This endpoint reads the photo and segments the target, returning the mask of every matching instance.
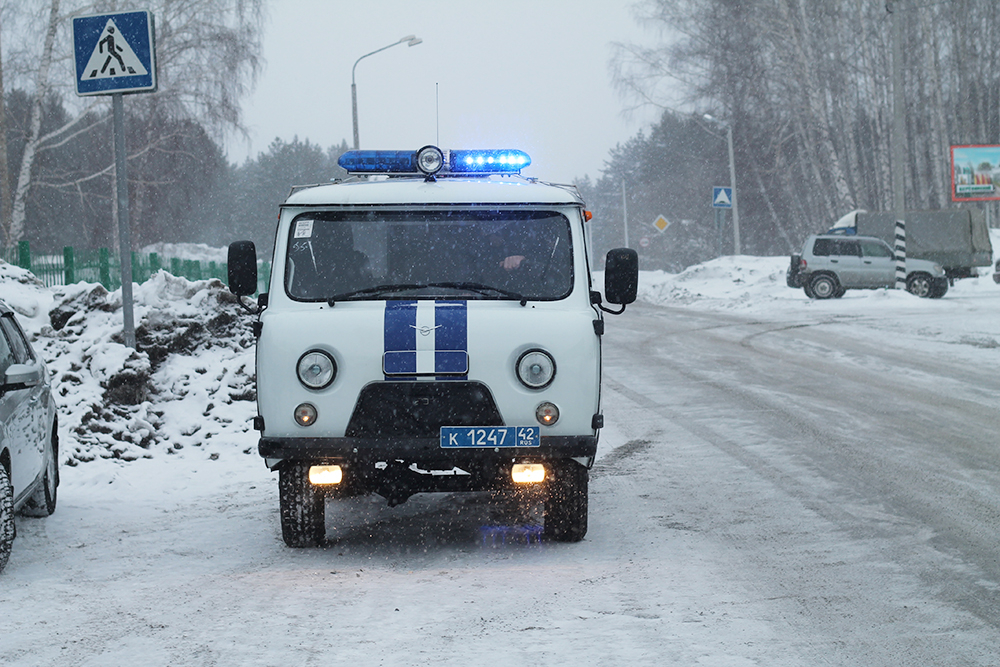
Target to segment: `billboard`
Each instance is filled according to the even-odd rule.
[[[951,147],[952,187],[952,201],[987,201],[1000,200],[1000,145],[964,145]]]

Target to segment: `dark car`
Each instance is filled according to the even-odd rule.
[[[44,517],[52,514],[56,506],[56,492],[59,481],[57,419],[46,365],[34,351],[9,307],[0,300],[0,571],[7,565],[15,533],[14,515],[17,511],[28,516]]]

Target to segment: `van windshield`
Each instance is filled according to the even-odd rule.
[[[476,210],[384,210],[307,212],[296,217],[290,226],[285,267],[285,290],[291,298],[304,301],[328,301],[403,298],[408,299],[435,298],[557,300],[569,295],[573,279],[571,238],[568,218],[551,210]]]

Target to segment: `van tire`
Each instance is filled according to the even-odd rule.
[[[0,464],[0,573],[5,567],[11,554],[12,546],[16,531],[15,530],[13,504],[13,489],[7,472],[4,466]]]
[[[279,494],[280,518],[283,540],[287,546],[296,548],[316,546],[322,542],[325,536],[325,496],[315,489],[308,479],[310,464],[298,462],[285,462],[279,470]]]
[[[544,522],[543,535],[548,539],[561,542],[579,542],[585,537],[588,527],[588,491],[589,471],[583,466],[571,460],[553,464],[548,482],[544,510]]]

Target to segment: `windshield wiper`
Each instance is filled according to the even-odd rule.
[[[347,300],[360,296],[373,295],[380,296],[389,293],[399,291],[406,291],[423,288],[425,285],[410,283],[402,283],[398,284],[387,284],[354,290],[329,297],[327,301],[329,305],[333,306],[336,301]]]
[[[442,287],[472,291],[484,295],[497,294],[513,298],[519,301],[522,306],[526,305],[527,300],[524,296],[517,292],[500,287],[474,282],[439,282],[429,284],[428,287]]]
[[[430,283],[410,283],[388,284],[355,290],[332,296],[327,299],[328,305],[332,306],[338,301],[348,300],[367,295],[382,296],[389,293],[439,287],[450,289],[471,291],[484,295],[498,294],[518,300],[522,306],[526,305],[527,299],[519,293],[499,287],[473,282],[432,282]]]

